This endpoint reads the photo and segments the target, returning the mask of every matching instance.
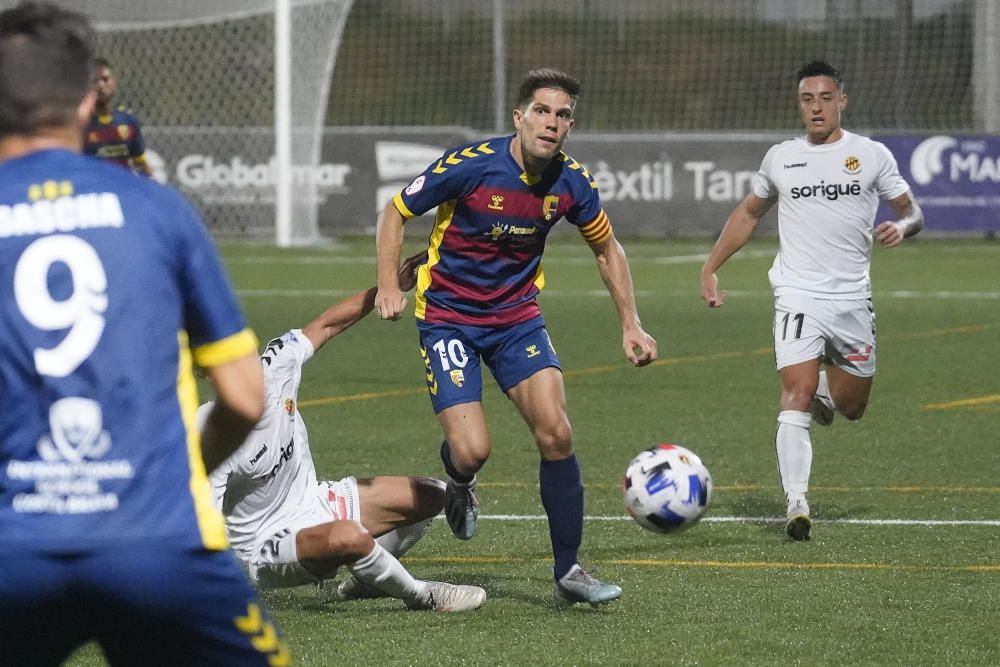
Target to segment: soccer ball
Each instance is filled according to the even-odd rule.
[[[640,453],[630,463],[623,479],[623,493],[626,510],[642,527],[657,533],[674,533],[682,531],[697,523],[711,503],[712,495],[712,480],[711,475],[698,456],[688,449],[674,444],[661,444]]]

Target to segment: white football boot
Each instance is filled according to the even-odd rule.
[[[811,524],[812,524],[809,513],[809,507],[804,497],[790,500],[787,507],[785,530],[786,534],[794,540],[801,541],[810,539]]]
[[[458,585],[433,581],[426,581],[427,589],[425,594],[414,599],[406,601],[407,607],[412,610],[427,610],[443,612],[455,612],[473,610],[482,606],[486,599],[486,593],[481,587],[462,585]]]

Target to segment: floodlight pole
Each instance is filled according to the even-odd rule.
[[[995,0],[978,0],[975,4],[974,26],[973,87],[974,91],[975,109],[980,130],[989,133],[1000,132],[1000,78],[997,76],[996,67],[1000,54],[1000,11]]]
[[[274,95],[275,99],[274,116],[275,156],[274,170],[275,192],[275,214],[276,244],[280,247],[287,247],[291,245],[292,199],[291,108],[291,0],[275,0],[274,11]]]
[[[493,0],[493,71],[494,115],[494,129],[498,134],[506,131],[508,121],[505,96],[506,76],[505,12],[505,0]]]

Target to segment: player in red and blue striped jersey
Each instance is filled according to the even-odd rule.
[[[636,366],[645,366],[657,358],[656,341],[643,330],[636,309],[628,260],[601,205],[597,187],[586,168],[560,150],[572,126],[580,86],[572,77],[550,68],[530,71],[521,85],[513,118],[515,134],[452,148],[414,180],[385,207],[377,224],[378,290],[376,305],[380,318],[398,320],[407,303],[396,278],[405,222],[437,206],[436,220],[430,234],[427,262],[419,268],[415,300],[415,312],[431,401],[445,435],[440,454],[449,477],[445,513],[454,534],[461,539],[471,539],[477,528],[476,476],[492,449],[481,402],[481,362],[485,362],[501,389],[513,401],[532,432],[540,455],[540,493],[549,521],[557,594],[569,602],[607,603],[621,596],[620,587],[599,581],[581,569],[577,561],[583,527],[583,485],[566,410],[564,384],[559,360],[549,339],[536,299],[545,282],[541,261],[548,233],[561,218],[576,226],[594,254],[621,321],[624,355]]]
[[[118,82],[111,68],[109,61],[103,58],[96,58],[94,65],[94,76],[93,83],[96,96],[95,110],[85,130],[83,150],[85,154],[103,158],[146,176],[150,176],[151,172],[145,156],[146,147],[139,120],[130,109],[123,105],[114,106],[114,99],[118,86]]]
[[[253,333],[248,329],[211,240],[193,208],[174,191],[80,153],[83,128],[95,102],[90,82],[95,36],[85,17],[46,3],[30,2],[0,13],[0,405],[0,661],[5,665],[57,665],[88,640],[98,642],[111,664],[288,665],[288,651],[228,548],[222,517],[215,507],[206,474],[235,450],[263,412],[263,381]],[[221,397],[201,433],[195,428],[197,393],[192,364],[202,365]]]

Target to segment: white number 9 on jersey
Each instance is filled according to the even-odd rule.
[[[18,260],[14,275],[14,293],[17,304],[27,322],[41,331],[69,330],[62,341],[52,349],[34,348],[34,360],[38,374],[55,377],[66,377],[76,370],[96,348],[105,327],[104,312],[107,308],[107,279],[102,262],[92,246],[78,237],[63,234],[44,237],[30,244]],[[49,290],[49,271],[55,263],[61,263],[68,267],[73,289],[68,297],[57,300]]]

